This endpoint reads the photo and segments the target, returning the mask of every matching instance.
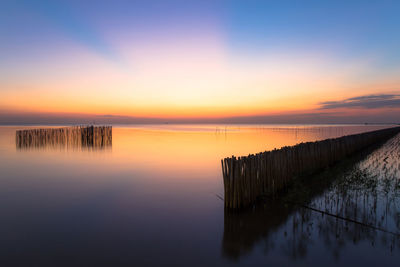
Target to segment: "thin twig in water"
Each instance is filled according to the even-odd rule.
[[[314,208],[298,203],[292,203],[299,206],[313,211],[318,212],[322,214],[330,216],[343,220],[351,222],[357,224],[383,232],[391,234],[396,236],[400,236],[400,233],[391,232],[391,231],[381,228],[371,225],[360,222],[349,218],[342,217],[342,216],[330,213]]]
[[[221,199],[220,200],[224,201],[224,200],[220,195],[216,194],[217,198]]]

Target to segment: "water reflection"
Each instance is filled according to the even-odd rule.
[[[242,219],[243,225],[236,224],[237,220],[225,218],[225,222],[239,228],[230,235],[225,227],[226,248],[230,239],[233,248],[241,248],[239,264],[226,254],[221,255],[221,243],[224,233],[224,204],[216,195],[223,195],[223,185],[220,170],[220,159],[232,155],[245,155],[288,145],[332,137],[343,132],[331,126],[315,131],[306,127],[288,128],[280,131],[276,126],[255,127],[251,126],[182,126],[160,125],[156,126],[112,127],[112,153],[104,153],[104,149],[98,150],[71,148],[68,152],[64,149],[30,148],[28,152],[21,153],[21,149],[15,147],[16,130],[38,128],[22,126],[0,127],[0,212],[2,216],[0,231],[0,266],[160,266],[168,265],[233,266],[278,266],[311,265],[301,261],[288,263],[287,249],[282,249],[285,230],[287,237],[291,236],[293,217],[300,208],[281,205],[269,214],[283,214],[275,217],[261,211],[251,217]],[[364,249],[362,241],[343,252],[346,248],[341,248],[341,266],[362,265],[367,261],[387,259],[384,266],[396,266],[400,259],[400,252],[391,257],[383,256],[378,245],[370,252]],[[311,239],[315,242],[305,244],[307,259],[318,265],[330,266],[323,243],[324,239],[318,239],[318,232],[314,230]],[[380,129],[386,126],[347,126],[342,134],[348,134]],[[267,249],[267,258],[261,251]],[[272,227],[262,227],[269,222]],[[389,156],[387,167],[392,164]],[[246,227],[243,233],[237,232]],[[313,250],[316,246],[322,250]]]
[[[320,174],[298,180],[284,197],[279,200],[264,200],[258,205],[243,213],[224,212],[224,233],[222,243],[222,256],[235,261],[248,254],[257,246],[263,245],[265,254],[279,253],[293,260],[306,259],[309,254],[315,254],[315,244],[323,244],[323,249],[329,252],[334,260],[338,261],[347,247],[353,245],[366,246],[365,252],[375,247],[385,248],[389,253],[400,249],[400,178],[399,174],[400,166],[400,135],[397,135],[378,149],[366,151]]]
[[[65,149],[65,150],[104,149],[111,148],[112,144],[112,128],[105,126],[94,127],[93,125],[88,127],[74,127],[52,128],[21,130],[16,131],[16,148],[19,150],[42,149]]]

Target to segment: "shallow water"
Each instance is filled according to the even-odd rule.
[[[218,196],[223,197],[223,189],[220,159],[232,155],[244,155],[307,141],[312,141],[384,128],[389,126],[340,125],[312,126],[263,125],[259,126],[187,125],[148,125],[137,127],[113,127],[112,146],[96,147],[45,146],[20,149],[15,142],[15,131],[35,127],[0,127],[0,264],[7,266],[47,265],[51,266],[126,265],[227,265],[270,264],[307,266],[311,264],[338,265],[364,264],[369,265],[383,264],[397,266],[400,257],[398,241],[395,235],[381,231],[385,230],[398,233],[400,218],[396,188],[399,177],[399,136],[367,156],[360,157],[340,168],[327,171],[322,175],[339,177],[301,201],[312,207],[378,227],[382,230],[376,230],[306,209],[279,203],[240,215],[224,214],[223,202]],[[352,188],[348,184],[360,186]]]

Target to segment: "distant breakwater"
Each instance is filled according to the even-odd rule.
[[[297,176],[314,173],[333,164],[342,159],[373,144],[387,140],[400,132],[400,127],[395,127],[386,129],[363,133],[345,136],[337,138],[313,142],[301,143],[294,146],[287,146],[282,148],[241,157],[232,156],[221,160],[224,186],[224,200],[226,209],[238,209],[247,207],[255,202],[259,197],[268,195],[273,196],[277,193],[284,190]]]
[[[101,148],[111,147],[112,143],[112,126],[76,126],[72,127],[52,128],[20,130],[16,131],[16,146],[18,149],[53,148],[96,148],[103,149]]]

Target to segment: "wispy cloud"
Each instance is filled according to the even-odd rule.
[[[320,105],[321,105],[320,109],[326,109],[349,108],[361,108],[372,109],[394,107],[400,108],[400,94],[379,94],[375,95],[368,95],[349,98],[339,101],[329,101],[321,102]]]

